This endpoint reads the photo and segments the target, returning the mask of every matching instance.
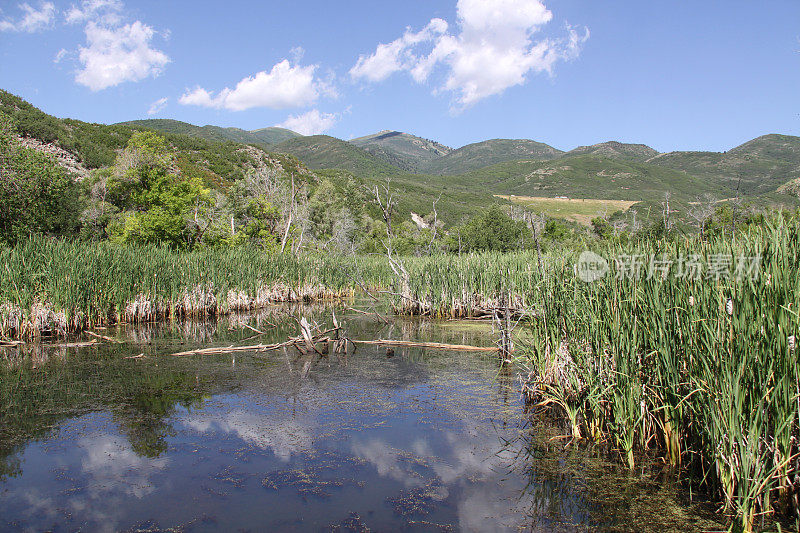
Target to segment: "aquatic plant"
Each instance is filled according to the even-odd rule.
[[[695,476],[700,484],[719,493],[742,531],[752,531],[757,515],[793,507],[797,513],[799,432],[800,368],[794,340],[800,328],[800,259],[796,252],[800,243],[800,223],[780,220],[729,239],[716,238],[708,242],[691,239],[614,248],[603,252],[619,257],[690,258],[709,275],[688,277],[676,269],[664,269],[653,275],[626,276],[615,270],[594,283],[585,283],[564,263],[550,273],[554,282],[537,285],[526,299],[540,314],[529,323],[534,336],[530,348],[517,357],[530,371],[525,393],[537,405],[559,405],[574,434],[612,443],[630,467],[634,467],[637,452],[660,453],[668,462]],[[713,263],[731,257],[730,276],[718,276]]]
[[[268,255],[256,249],[240,248],[202,250],[182,253],[154,245],[132,246],[51,239],[33,236],[12,248],[0,248],[0,335],[22,337],[42,333],[66,334],[96,325],[118,322],[140,322],[189,316],[213,316],[235,310],[255,309],[276,302],[317,300],[351,294],[353,285],[344,267],[369,263],[370,259],[350,259],[338,257],[298,257],[288,254]]]

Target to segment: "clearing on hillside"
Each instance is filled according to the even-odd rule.
[[[586,226],[590,225],[593,218],[603,215],[610,215],[619,210],[625,211],[638,202],[631,201],[591,199],[540,197],[508,195],[494,195],[495,197],[504,199],[521,205],[555,218],[562,218],[573,221]]]

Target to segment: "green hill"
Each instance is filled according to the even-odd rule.
[[[739,194],[750,204],[797,206],[800,192],[800,137],[777,135],[762,136],[724,153],[704,152],[676,152],[661,154],[646,146],[612,141],[578,148],[566,153],[547,145],[529,140],[490,140],[453,150],[440,144],[400,132],[386,131],[347,142],[324,134],[305,137],[276,127],[249,132],[235,128],[201,127],[174,120],[148,120],[106,125],[52,117],[10,93],[0,90],[0,110],[12,116],[21,135],[42,143],[41,149],[57,154],[64,166],[79,166],[83,176],[93,169],[110,166],[135,130],[150,129],[161,131],[176,154],[176,163],[184,174],[200,176],[210,187],[224,189],[244,176],[256,163],[280,167],[282,176],[294,175],[315,184],[321,176],[363,191],[362,184],[384,183],[390,177],[404,219],[413,211],[425,216],[437,198],[440,219],[453,223],[483,207],[507,197],[591,199],[658,206],[668,191],[678,209],[685,210],[690,203],[708,192],[720,200],[733,197],[740,182]]]
[[[144,121],[148,127],[133,123],[108,125],[89,123],[71,119],[61,119],[48,115],[24,100],[0,89],[0,111],[9,114],[13,119],[20,134],[41,143],[40,149],[50,153],[63,151],[89,170],[113,165],[119,151],[125,147],[132,134],[137,130],[148,129],[153,121]],[[311,173],[294,157],[270,155],[265,149],[253,148],[233,141],[210,139],[206,136],[197,134],[195,128],[206,132],[211,131],[177,121],[158,121],[165,127],[176,126],[172,131],[161,131],[176,153],[176,163],[183,172],[202,176],[205,182],[213,186],[224,185],[242,177],[249,169],[262,164],[278,167],[298,175],[311,177]]]
[[[140,127],[166,133],[188,135],[215,141],[230,141],[248,144],[273,145],[292,138],[298,137],[301,135],[285,128],[272,127],[249,131],[232,127],[223,127],[207,125],[202,127],[171,119],[149,119],[145,120],[137,120],[119,123],[119,125]]]
[[[643,161],[658,155],[658,151],[644,144],[637,144],[623,143],[615,141],[608,141],[603,143],[587,146],[581,146],[567,152],[563,157],[568,157],[578,155],[594,154],[612,159],[630,159]]]
[[[272,146],[271,150],[280,153],[292,154],[313,170],[324,169],[337,169],[346,170],[360,177],[367,177],[386,176],[401,173],[401,169],[379,159],[362,149],[340,139],[325,135],[314,135],[316,136],[297,137]]]
[[[546,144],[529,140],[495,139],[466,145],[432,161],[421,167],[424,172],[432,174],[459,174],[503,162],[526,159],[535,160],[550,160],[559,157],[563,152]]]
[[[789,182],[800,177],[800,137],[772,134],[754,139],[723,153],[713,152],[670,152],[648,159],[647,163],[681,171],[713,184],[722,190],[723,195],[735,195],[738,186],[739,193],[743,195],[763,194],[776,191]]]
[[[437,142],[396,131],[385,130],[378,133],[350,140],[350,143],[361,148],[377,158],[401,169],[411,172],[418,172],[427,164],[451,152],[453,149]]]
[[[519,161],[507,162],[476,170],[457,176],[448,176],[449,181],[463,186],[467,185],[488,190],[495,194],[552,197],[588,198],[639,202],[644,201],[661,201],[667,191],[677,200],[689,201],[704,193],[715,191],[714,186],[681,172],[629,160],[617,160],[590,154],[565,157],[550,161]]]

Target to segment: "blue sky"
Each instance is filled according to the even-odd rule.
[[[800,134],[800,4],[797,0],[754,2],[722,1],[687,1],[503,0],[284,2],[228,0],[223,2],[88,0],[0,1],[0,86],[54,115],[106,123],[142,118],[172,118],[188,122],[253,129],[280,124],[309,133],[323,132],[346,139],[386,129],[405,131],[455,147],[490,138],[531,138],[563,149],[610,140],[645,143],[661,151],[685,149],[725,150],[764,133]]]

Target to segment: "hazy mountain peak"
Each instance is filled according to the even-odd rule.
[[[451,152],[451,148],[435,141],[394,130],[382,130],[377,133],[353,139],[348,142],[366,151],[378,159],[402,169],[412,172],[420,172],[427,163]]]
[[[569,155],[576,155],[591,154],[603,156],[613,159],[626,158],[638,160],[646,160],[659,155],[659,152],[649,146],[642,144],[623,143],[618,141],[608,141],[586,146],[580,146],[568,152]]]

